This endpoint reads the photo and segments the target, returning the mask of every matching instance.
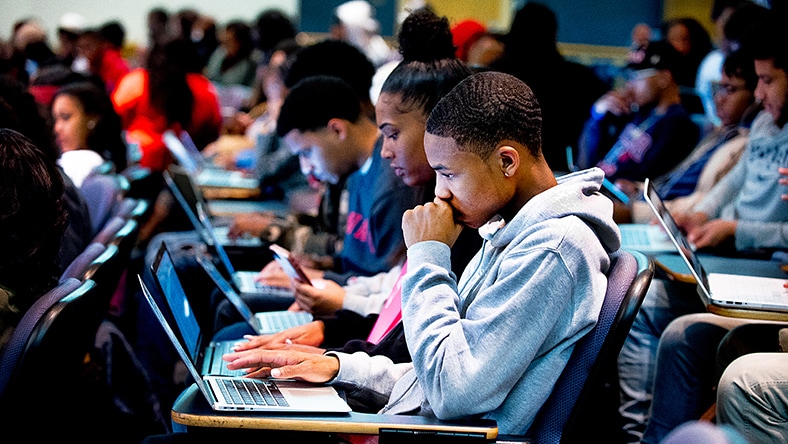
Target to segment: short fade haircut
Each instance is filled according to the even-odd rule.
[[[336,77],[326,76],[311,76],[296,84],[288,94],[281,108],[277,122],[277,135],[282,138],[291,131],[296,130],[301,132],[312,131],[325,127],[330,119],[339,118],[355,123],[361,115],[361,108],[359,98],[345,81]]]
[[[513,76],[499,72],[481,72],[466,78],[438,102],[429,117],[426,126],[426,131],[435,136],[452,138],[463,151],[473,152],[483,159],[489,156],[500,142],[513,141],[524,145],[534,157],[541,157],[541,138],[542,116],[539,104],[531,89],[525,83]]]

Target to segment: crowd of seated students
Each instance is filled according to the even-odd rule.
[[[136,60],[122,57],[123,29],[116,21],[92,28],[64,21],[61,48],[50,49],[39,23],[21,20],[3,58],[2,105],[38,115],[34,120],[9,112],[3,128],[13,128],[31,139],[3,129],[4,147],[38,147],[52,181],[48,205],[64,206],[67,218],[50,222],[46,242],[59,265],[39,270],[44,288],[94,236],[79,185],[102,164],[117,172],[136,165],[151,172],[143,195],[154,207],[140,234],[141,267],[148,267],[161,241],[173,245],[188,293],[209,303],[216,337],[248,338],[227,360],[231,368],[252,368],[252,376],[294,377],[338,385],[353,395],[354,408],[391,414],[419,414],[447,419],[483,416],[497,420],[500,433],[525,434],[576,343],[596,323],[610,254],[620,247],[615,223],[646,222],[649,214],[638,200],[643,179],[653,179],[689,238],[699,249],[727,255],[784,252],[788,204],[780,190],[785,176],[786,48],[770,9],[743,1],[715,1],[723,34],[717,44],[719,66],[700,65],[712,50],[707,34],[690,18],[663,23],[663,40],[643,42],[626,67],[626,87],[613,90],[588,67],[565,60],[556,47],[557,17],[547,6],[530,1],[517,11],[507,33],[497,37],[474,27],[474,42],[482,35],[495,41],[495,49],[482,59],[460,60],[449,21],[426,8],[410,13],[402,23],[396,52],[380,38],[372,5],[355,0],[338,7],[330,38],[306,45],[296,44],[294,23],[277,9],[265,10],[254,21],[220,24],[192,9],[149,11],[149,44]],[[763,325],[709,315],[688,286],[655,278],[618,361],[622,394],[621,415],[631,442],[658,443],[683,422],[699,418],[717,396],[717,419],[749,439],[786,439],[785,431],[761,423],[785,417],[786,409],[757,413],[743,406],[755,396],[786,397],[774,381],[784,357],[758,354],[782,350],[758,344],[779,342],[783,325]],[[230,223],[231,236],[256,236],[294,248],[313,285],[292,281],[274,261],[260,268],[260,283],[293,288],[293,296],[244,296],[253,311],[286,309],[312,311],[316,322],[269,336],[255,336],[200,273],[185,246],[202,242],[183,221],[161,175],[174,161],[161,137],[166,130],[186,131],[208,160],[228,169],[240,169],[261,178],[260,199],[287,199],[292,191],[311,187],[322,193],[318,216],[281,218],[268,213],[239,214]],[[133,342],[157,387],[163,409],[168,409],[181,388],[174,354],[161,352],[158,334],[144,330],[149,320],[134,319]],[[0,278],[0,343],[42,288],[24,289],[7,266]],[[699,93],[710,69],[714,78],[712,119],[698,125],[699,108],[688,108],[687,91]],[[636,199],[627,207],[599,195],[602,177],[615,181]],[[401,298],[401,321],[379,326],[380,313],[392,298]],[[487,393],[467,391],[468,374],[494,381]],[[565,175],[567,146],[576,154],[581,172]],[[743,373],[744,362],[763,362],[759,375]],[[223,94],[231,85],[243,86],[243,101]],[[680,396],[693,406],[679,411],[669,405]],[[540,328],[513,328],[516,316]],[[170,373],[162,376],[153,360],[166,360]],[[484,350],[483,356],[458,357],[466,350]],[[140,147],[140,159],[129,157],[128,145]],[[304,372],[292,363],[307,363],[313,371]]]
[[[785,125],[788,88],[784,58],[786,39],[775,22],[767,22],[743,42],[742,49],[750,53],[759,80],[754,94],[764,108],[752,123],[748,140],[740,159],[692,209],[674,215],[677,222],[687,232],[688,238],[699,250],[728,255],[779,256],[786,248],[785,224],[788,219],[788,207],[783,199],[778,171],[784,164],[786,152]],[[619,370],[622,382],[622,410],[634,439],[655,443],[678,422],[698,415],[699,406],[707,402],[711,386],[717,382],[713,375],[687,371],[694,353],[712,353],[705,362],[706,370],[712,367],[714,346],[709,345],[701,352],[701,342],[714,341],[716,327],[704,328],[712,323],[706,317],[717,320],[722,327],[737,322],[718,316],[692,314],[706,311],[693,289],[660,278],[654,282],[634,324],[620,357]],[[678,386],[687,387],[686,401],[679,410],[674,403],[677,396],[672,390]],[[704,336],[704,341],[684,342],[685,335]],[[693,380],[677,386],[678,373]],[[745,435],[751,431],[746,427],[742,431]]]

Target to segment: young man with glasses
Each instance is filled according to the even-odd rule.
[[[659,41],[649,43],[642,61],[629,64],[626,86],[623,90],[610,91],[596,101],[591,111],[591,119],[586,123],[579,145],[578,165],[582,168],[596,165],[605,171],[606,177],[612,181],[623,179],[638,181],[663,175],[685,158],[698,141],[699,129],[681,104],[681,96],[674,75],[680,63],[680,55],[667,42]]]
[[[731,54],[724,62],[722,80],[713,84],[714,92],[715,112],[722,123],[707,133],[691,153],[668,173],[652,179],[657,190],[666,201],[669,209],[673,212],[687,212],[735,165],[743,151],[748,138],[748,129],[760,107],[754,96],[757,79],[752,58],[740,51]],[[647,223],[653,219],[653,213],[641,198],[633,198],[629,204],[617,203],[616,218],[619,223]],[[642,196],[642,182],[633,182],[620,179],[617,184],[626,193],[631,196]]]

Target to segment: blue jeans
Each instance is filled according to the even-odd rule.
[[[751,321],[742,319],[719,316],[709,313],[699,313],[682,316],[671,322],[660,338],[657,354],[651,410],[642,442],[656,444],[661,442],[670,432],[683,423],[700,418],[703,414],[715,401],[715,389],[719,376],[715,368],[717,360],[717,351],[721,340],[733,327]]]
[[[619,408],[628,442],[640,442],[645,430],[651,405],[657,350],[660,337],[671,321],[685,314],[704,312],[705,308],[696,291],[696,285],[677,282],[655,277],[650,286],[648,292],[624,344],[618,359],[618,367],[621,396],[621,404]]]

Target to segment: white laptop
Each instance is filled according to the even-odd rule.
[[[186,349],[167,320],[140,276],[137,275],[146,300],[190,373],[196,384],[212,408],[218,411],[298,412],[347,413],[352,410],[333,387],[289,380],[257,379],[240,377],[205,375],[198,371],[198,364],[193,353],[188,353]],[[184,340],[188,345],[189,339],[179,324],[177,326]],[[184,305],[184,310],[188,309],[188,305]]]
[[[225,170],[207,163],[186,132],[182,131],[178,136],[171,130],[166,130],[162,137],[163,142],[176,160],[188,173],[193,175],[197,183],[202,186],[230,188],[257,189],[260,185],[258,179],[249,177],[240,171]]]
[[[701,263],[698,256],[664,205],[663,201],[648,179],[645,183],[645,199],[688,267],[698,286],[698,292],[706,305],[714,305],[727,308],[788,312],[788,289],[784,288],[785,279],[723,273],[707,273]]]
[[[219,271],[210,259],[206,255],[198,253],[196,257],[199,263],[214,282],[225,297],[229,300],[252,329],[260,334],[272,334],[293,327],[311,322],[314,319],[311,313],[303,311],[273,311],[253,313],[249,307]]]

